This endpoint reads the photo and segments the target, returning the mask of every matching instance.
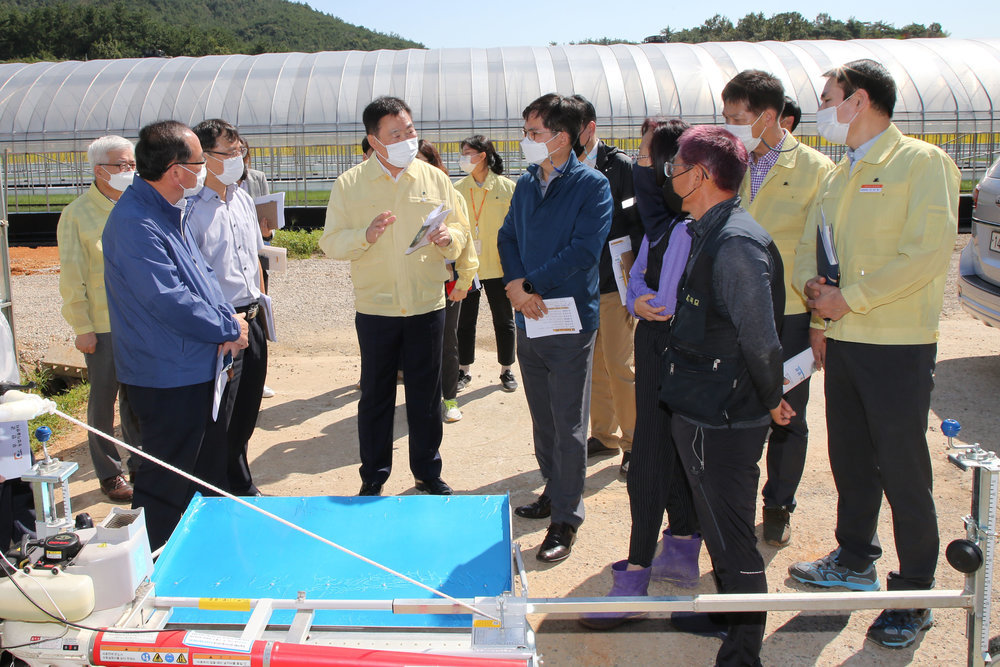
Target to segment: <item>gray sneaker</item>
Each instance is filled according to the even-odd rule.
[[[880,589],[880,583],[873,563],[864,572],[857,572],[837,563],[839,548],[817,561],[809,562],[799,562],[789,567],[789,575],[800,582],[821,587],[840,587],[858,591],[876,591]]]

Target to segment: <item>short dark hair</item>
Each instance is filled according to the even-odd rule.
[[[664,171],[664,165],[672,160],[677,153],[679,140],[683,133],[691,127],[687,122],[679,119],[670,119],[656,124],[652,129],[652,134],[649,146],[649,153],[657,183],[662,186],[666,178]]]
[[[366,155],[372,151],[371,145],[366,136],[361,139],[360,145],[362,153]]]
[[[700,165],[708,171],[710,177],[720,189],[732,192],[738,191],[748,165],[748,154],[742,142],[721,126],[700,125],[691,128],[684,132],[679,141],[678,154],[682,162],[688,165]]]
[[[859,89],[865,90],[871,102],[873,108],[892,118],[896,99],[896,85],[887,69],[879,63],[870,59],[859,59],[825,72],[823,76],[829,78],[833,78],[843,90],[845,100]]]
[[[800,122],[802,113],[800,107],[797,102],[786,95],[785,100],[784,109],[781,114],[779,120],[789,117],[792,117],[792,126],[790,131],[794,132]]]
[[[404,112],[412,117],[412,113],[410,108],[402,99],[389,96],[381,96],[370,103],[366,106],[363,112],[362,118],[366,134],[376,135],[381,119],[387,116],[396,116],[400,115]]]
[[[466,138],[461,142],[460,149],[469,147],[478,152],[484,152],[486,155],[487,164],[490,170],[499,175],[503,175],[504,169],[502,158],[497,151],[491,141],[481,134],[477,134]]]
[[[216,147],[219,139],[221,137],[228,141],[238,141],[240,137],[238,130],[230,123],[221,119],[209,119],[201,122],[194,126],[192,130],[198,138],[203,150],[209,150]]]
[[[751,69],[742,71],[731,79],[722,90],[721,97],[725,103],[737,103],[744,102],[751,112],[758,115],[768,109],[773,109],[778,117],[782,113],[785,97],[783,85],[779,79],[773,75],[764,71]]]
[[[418,141],[418,153],[424,156],[429,164],[443,171],[448,174],[448,170],[444,163],[436,146],[431,142],[421,139]]]
[[[174,164],[189,161],[191,157],[191,151],[184,138],[185,132],[191,130],[184,123],[172,120],[153,122],[139,130],[139,138],[135,148],[137,171],[144,180],[151,182],[160,181],[167,169]]]
[[[571,99],[575,100],[581,107],[582,119],[581,128],[591,122],[596,122],[597,118],[596,114],[596,110],[593,104],[586,98],[578,94],[574,94]]]
[[[582,125],[582,105],[575,99],[552,93],[537,98],[522,111],[523,120],[527,120],[531,115],[536,114],[540,117],[545,128],[553,132],[565,132],[569,135],[571,148],[575,153],[579,153],[579,136]]]

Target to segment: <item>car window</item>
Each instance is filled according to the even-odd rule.
[[[988,177],[993,178],[1000,178],[1000,160],[997,160],[991,167],[987,175]]]

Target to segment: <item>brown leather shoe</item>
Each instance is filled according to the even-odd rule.
[[[102,491],[111,501],[120,503],[131,502],[133,495],[133,488],[126,480],[123,474],[119,474],[114,477],[103,480],[101,480],[100,485]]]
[[[566,523],[552,523],[549,527],[545,538],[540,546],[536,557],[539,561],[552,563],[562,561],[570,555],[572,543],[575,539],[576,529]]]

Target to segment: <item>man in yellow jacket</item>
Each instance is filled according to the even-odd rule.
[[[397,371],[402,360],[409,439],[410,468],[418,490],[437,495],[450,495],[452,490],[441,478],[441,372],[446,280],[450,277],[444,261],[458,259],[466,243],[468,226],[459,196],[446,175],[439,169],[415,158],[418,142],[409,107],[399,98],[380,97],[367,106],[362,117],[374,156],[344,173],[333,184],[321,247],[332,258],[350,260],[356,311],[356,324],[361,356],[361,394],[358,417],[362,485],[359,495],[380,495],[391,470],[393,427]],[[428,228],[427,244],[407,254],[427,218],[439,206],[449,211],[442,224]]]
[[[936,146],[904,136],[891,120],[896,97],[895,84],[884,66],[870,60],[857,60],[827,72],[816,129],[829,142],[846,144],[849,150],[823,185],[797,253],[793,285],[803,293],[813,314],[813,350],[818,364],[825,364],[825,390],[830,464],[838,490],[837,549],[819,561],[797,563],[788,570],[793,578],[813,585],[875,591],[880,586],[874,563],[882,554],[876,530],[883,492],[891,506],[899,569],[888,574],[888,590],[920,590],[933,588],[939,544],[926,433],[945,278],[956,234],[960,174],[954,162]],[[930,609],[884,610],[868,630],[868,637],[881,645],[897,648],[909,646],[932,622]],[[817,261],[817,225],[830,225],[840,269],[828,269]]]
[[[791,288],[796,247],[805,229],[809,212],[821,183],[834,166],[830,159],[813,149],[800,143],[780,125],[786,96],[781,81],[771,74],[758,70],[745,70],[729,81],[722,91],[723,113],[727,129],[742,140],[751,159],[740,189],[741,205],[772,237],[780,253],[784,269],[785,313],[780,335],[784,361],[809,348],[810,319],[803,296]],[[807,379],[784,396],[796,414],[787,425],[772,423],[767,445],[767,480],[763,488],[763,539],[769,544],[783,548],[790,540],[790,514],[796,507],[795,495],[804,469],[808,436],[806,413],[810,385]]]
[[[57,228],[57,236],[60,259],[60,293],[63,301],[62,315],[76,333],[75,346],[84,354],[90,386],[87,416],[88,424],[113,436],[115,399],[117,395],[124,440],[135,447],[140,444],[138,423],[124,392],[120,392],[115,368],[104,276],[104,261],[101,240],[106,221],[113,207],[134,176],[136,165],[133,146],[126,138],[111,135],[99,138],[88,147],[88,158],[94,179],[87,191],[63,209]],[[89,449],[101,490],[111,501],[131,502],[133,490],[123,471],[120,455],[112,442],[88,432]]]

